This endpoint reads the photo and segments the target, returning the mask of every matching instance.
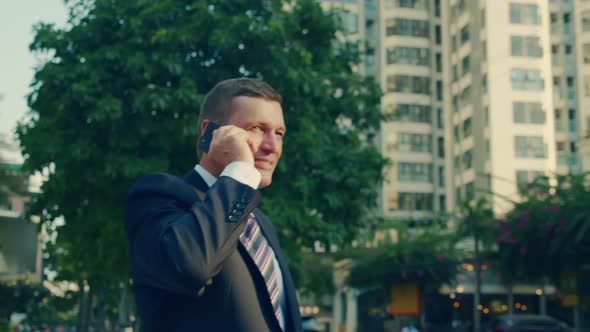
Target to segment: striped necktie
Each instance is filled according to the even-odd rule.
[[[265,280],[268,292],[277,318],[279,322],[282,322],[282,313],[279,302],[280,288],[277,281],[277,272],[274,265],[274,254],[266,239],[262,233],[253,213],[251,213],[248,218],[246,226],[243,233],[239,236],[241,241],[253,259]]]

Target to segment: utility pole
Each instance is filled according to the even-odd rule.
[[[477,225],[477,218],[472,218],[473,235],[475,243],[474,245],[475,249],[474,252],[475,256],[474,261],[475,288],[473,300],[473,332],[481,332],[481,326],[480,311],[478,307],[481,301],[480,299],[481,289],[481,268],[479,244],[479,233]]]

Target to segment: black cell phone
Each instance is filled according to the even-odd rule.
[[[202,152],[208,152],[211,143],[213,131],[220,127],[220,125],[214,122],[209,122],[199,142],[199,150]]]

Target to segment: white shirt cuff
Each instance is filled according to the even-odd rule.
[[[223,171],[220,176],[227,176],[232,178],[257,190],[261,180],[261,175],[259,171],[253,166],[245,162],[241,161],[234,161],[227,165]]]

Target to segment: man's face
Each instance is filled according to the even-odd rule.
[[[233,110],[226,124],[229,125],[234,125],[247,131],[253,139],[256,150],[254,154],[255,166],[262,176],[260,186],[261,188],[270,185],[272,181],[272,175],[282,153],[283,138],[286,131],[281,105],[277,102],[253,97],[241,96],[234,99],[231,106]]]

